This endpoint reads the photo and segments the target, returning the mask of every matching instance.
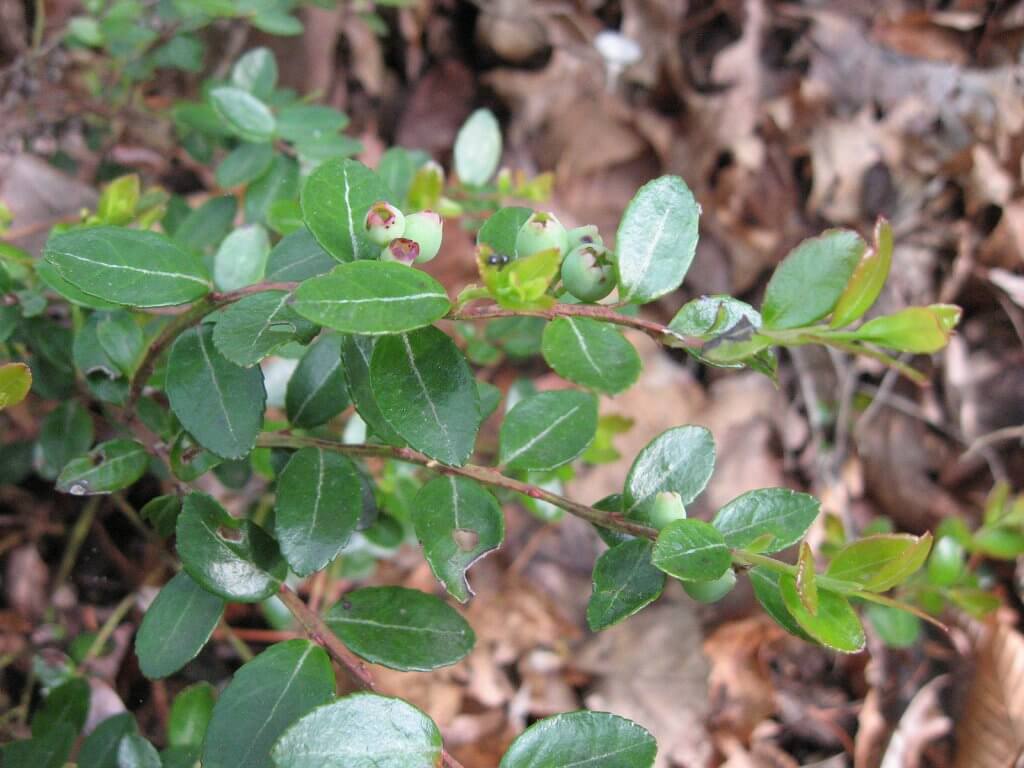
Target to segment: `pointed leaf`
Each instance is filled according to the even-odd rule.
[[[552,470],[578,457],[593,440],[597,427],[597,398],[591,394],[574,390],[560,390],[541,393],[520,401],[510,410],[501,426],[499,461],[509,469]]]
[[[780,551],[799,541],[810,527],[820,511],[820,502],[812,496],[783,488],[770,488],[751,491],[736,498],[720,509],[712,524],[722,533],[731,548],[745,548],[758,541],[758,552],[770,553]]]
[[[288,383],[285,400],[286,412],[290,423],[297,428],[311,428],[324,423],[343,411],[349,405],[349,397],[341,364],[341,351],[342,339],[336,334],[325,334],[311,344],[299,362]]]
[[[599,631],[615,624],[636,613],[661,595],[666,581],[666,574],[652,564],[652,543],[643,539],[634,539],[612,547],[602,554],[595,563],[593,574],[593,589],[586,612],[589,627],[594,631]]]
[[[793,635],[809,642],[814,642],[812,638],[802,630],[788,610],[783,600],[779,586],[779,573],[760,566],[747,571],[756,598],[768,615],[785,630]]]
[[[878,298],[890,272],[893,249],[893,234],[891,225],[885,219],[879,219],[876,225],[873,246],[861,259],[833,311],[830,326],[834,328],[844,327],[856,321],[868,311]]]
[[[818,610],[816,614],[810,614],[800,598],[794,575],[781,574],[778,583],[781,596],[786,608],[801,628],[809,635],[824,646],[846,653],[856,653],[863,649],[865,642],[865,637],[860,620],[846,598],[838,593],[823,589],[818,589]]]
[[[296,340],[304,341],[314,336],[317,330],[312,323],[301,317],[287,304],[290,294],[283,291],[267,291],[247,296],[232,304],[218,314],[213,333],[213,343],[222,356],[234,364],[243,367],[251,367],[289,342]]]
[[[904,534],[890,534],[870,536],[850,543],[834,556],[825,573],[830,577],[859,584],[863,589],[874,592],[884,592],[903,582],[924,565],[931,548],[932,538],[930,532],[920,537]]]
[[[562,378],[606,394],[616,394],[629,388],[636,380],[641,369],[641,361],[634,347],[619,331],[609,324],[588,318],[560,317],[548,324],[543,332],[542,353],[549,366]]]
[[[159,307],[189,303],[205,296],[211,288],[209,276],[199,259],[165,236],[157,233],[109,226],[71,230],[51,237],[44,250],[44,258],[54,266],[62,278],[86,293],[107,301],[134,307]]]
[[[807,541],[802,541],[797,566],[796,583],[798,594],[803,605],[811,615],[816,615],[818,611],[818,591],[813,553]]]
[[[637,455],[627,477],[624,493],[624,512],[629,517],[642,516],[659,493],[668,492],[678,493],[684,505],[688,504],[702,492],[713,473],[715,461],[715,448],[712,434],[703,427],[688,425],[667,430],[653,440]]]
[[[961,308],[951,305],[936,304],[925,307],[910,307],[894,314],[877,317],[867,322],[855,331],[840,336],[867,342],[892,349],[919,354],[929,354],[941,350],[948,342],[953,330],[959,322]]]
[[[571,766],[585,766],[589,768],[649,768],[653,765],[657,750],[656,742],[650,733],[636,723],[609,713],[586,711],[579,711],[546,718],[535,723],[518,737],[501,760],[500,768],[567,768]]]
[[[668,524],[660,533],[654,545],[652,561],[657,568],[682,581],[713,581],[720,578],[731,566],[731,556],[725,541],[717,530],[708,523],[694,519],[681,519]]]
[[[430,324],[444,316],[452,306],[442,285],[424,272],[395,262],[360,261],[339,265],[329,274],[305,280],[297,289],[293,306],[298,313],[321,325],[345,332],[361,334],[386,334],[412,330]]]

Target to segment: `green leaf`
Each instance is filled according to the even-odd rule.
[[[561,390],[541,393],[520,401],[510,410],[501,426],[499,462],[511,470],[551,470],[571,461],[580,455],[593,440],[597,427],[597,398],[591,394],[574,390]]]
[[[661,596],[666,580],[666,574],[652,564],[652,543],[643,539],[633,539],[611,547],[598,558],[593,569],[593,588],[586,612],[589,627],[594,631],[605,629],[631,616]]]
[[[104,189],[97,204],[97,216],[104,224],[119,225],[126,225],[134,218],[140,195],[140,180],[138,174],[129,174],[118,178],[110,182]]]
[[[0,366],[0,410],[18,404],[26,397],[31,387],[32,379],[31,371],[28,366],[22,363],[11,363]]]
[[[282,154],[276,154],[268,170],[261,176],[249,185],[246,191],[244,208],[246,221],[253,223],[265,223],[270,209],[275,202],[282,200],[290,200],[296,197],[299,191],[299,167],[296,160]]]
[[[104,300],[128,306],[149,308],[189,303],[205,296],[211,288],[209,277],[199,259],[184,250],[167,237],[157,233],[107,226],[71,230],[51,237],[44,250],[44,257],[63,278],[80,290]]]
[[[656,742],[649,732],[632,721],[604,712],[579,711],[546,718],[533,724],[514,741],[500,763],[500,768],[568,768],[572,766],[585,766],[589,768],[649,768],[653,765],[657,750]]]
[[[337,261],[324,250],[309,231],[304,227],[283,237],[270,252],[267,263],[265,279],[272,282],[301,281],[328,272],[337,265]]]
[[[145,339],[142,331],[135,319],[126,310],[102,315],[96,327],[97,340],[104,352],[123,374],[129,375],[133,373],[142,355]]]
[[[324,768],[331,766],[350,768],[437,768],[441,760],[442,740],[436,725],[420,710],[402,700],[369,693],[356,693],[315,709],[288,729],[272,748],[275,768]]]
[[[40,429],[38,445],[41,455],[40,473],[44,478],[51,479],[56,478],[58,474],[71,459],[88,451],[93,439],[93,424],[88,412],[75,400],[69,400],[60,404],[43,419]]]
[[[671,523],[661,530],[654,545],[652,561],[657,568],[682,581],[713,581],[720,578],[731,566],[731,554],[723,537],[714,527],[704,521],[693,519],[680,519]]]
[[[12,742],[0,747],[0,754],[4,766],[40,768],[63,768],[70,755],[76,736],[75,728],[66,723],[59,723],[45,735],[24,740]]]
[[[213,275],[215,286],[222,291],[231,291],[262,281],[270,248],[269,240],[265,229],[257,223],[239,228],[230,233],[221,243],[214,258],[213,267]]]
[[[298,313],[321,325],[348,333],[365,334],[386,334],[407,331],[429,325],[446,314],[451,305],[443,286],[424,272],[395,262],[360,261],[339,265],[329,274],[305,280],[297,289],[293,306]]]
[[[815,238],[807,239],[790,252],[774,272],[767,286],[761,312],[765,329],[790,329],[809,325],[828,315],[836,305],[846,288],[865,250],[865,243],[856,233],[846,230],[832,229]]]
[[[191,250],[206,252],[219,244],[232,228],[237,209],[237,199],[232,196],[223,196],[209,199],[198,208],[191,211],[174,231],[173,235],[174,241]]]
[[[278,118],[278,134],[288,141],[300,143],[328,138],[336,134],[348,124],[348,119],[345,115],[330,107],[316,104],[292,104],[281,109]]]
[[[558,275],[563,255],[555,248],[541,251],[514,260],[500,268],[489,265],[491,254],[489,246],[481,246],[477,254],[479,271],[487,289],[502,307],[520,310],[543,309],[553,306],[555,299],[547,292]]]
[[[803,540],[800,547],[797,565],[796,580],[797,591],[803,605],[812,615],[816,615],[818,611],[818,598],[817,577],[813,553],[808,542]]]
[[[779,573],[759,566],[748,571],[748,575],[756,597],[764,610],[775,622],[788,632],[801,639],[813,642],[809,635],[802,630],[788,610],[783,600],[779,586]]]
[[[108,494],[134,484],[147,470],[149,459],[142,445],[133,440],[115,439],[99,445],[86,455],[72,460],[66,464],[56,481],[56,490],[78,496],[85,495]]]
[[[361,483],[354,466],[346,457],[314,448],[304,448],[293,454],[279,477],[275,510],[275,532],[283,555],[296,575],[305,576],[323,568],[331,562],[345,545],[358,524],[362,509]]]
[[[117,768],[161,768],[160,756],[154,746],[142,736],[137,733],[129,733],[124,735],[118,745],[117,758]]]
[[[203,589],[184,572],[180,572],[164,586],[146,612],[135,641],[135,650],[143,674],[150,679],[162,678],[174,673],[194,658],[208,641],[224,612],[225,601]]]
[[[922,620],[909,612],[897,608],[873,603],[865,605],[865,613],[874,628],[885,644],[891,648],[909,648],[916,644],[922,633]]]
[[[665,492],[678,493],[683,504],[689,504],[706,486],[713,472],[715,464],[715,445],[711,433],[705,428],[691,425],[687,425],[666,430],[648,444],[636,457],[627,477],[624,492],[624,511],[627,517],[642,518],[648,513],[657,494]]]
[[[891,225],[885,219],[879,219],[876,225],[874,239],[874,246],[865,253],[858,264],[832,312],[830,324],[831,328],[840,328],[851,324],[864,315],[876,301],[888,277],[891,267],[893,248],[893,234]]]
[[[299,362],[288,382],[285,400],[286,412],[290,423],[297,428],[310,428],[323,424],[345,409],[349,403],[349,397],[341,364],[341,353],[342,339],[336,334],[325,334],[311,344]]]
[[[858,616],[844,596],[823,588],[818,589],[818,612],[812,615],[803,604],[798,592],[795,578],[789,574],[781,574],[778,581],[779,591],[785,607],[801,628],[815,640],[825,646],[841,652],[854,653],[863,649],[865,642],[865,636]]]
[[[620,299],[625,302],[646,303],[674,290],[681,284],[693,260],[698,238],[698,222],[701,210],[688,186],[678,176],[663,176],[642,186],[629,204],[618,227],[616,238],[616,265]]]
[[[462,183],[472,186],[481,186],[487,183],[497,170],[502,151],[502,139],[500,127],[493,113],[486,109],[478,109],[473,112],[460,129],[457,135],[453,152],[455,171]]]
[[[167,730],[168,745],[173,746],[202,746],[216,700],[215,690],[211,684],[206,682],[199,682],[181,690],[174,698],[168,719]]]
[[[423,547],[424,555],[437,579],[444,585],[449,594],[464,604],[473,593],[466,578],[466,572],[475,562],[500,546],[504,538],[504,517],[495,496],[470,479],[447,476],[435,478],[420,489],[413,504],[413,523],[416,535]]]
[[[265,398],[262,372],[259,367],[242,368],[225,359],[217,350],[213,341],[213,330],[207,323],[182,333],[171,347],[167,368],[166,391],[172,409],[182,424],[202,446],[225,458],[242,458],[250,452],[262,427]]]
[[[78,768],[119,768],[117,761],[118,746],[122,738],[126,735],[138,732],[134,717],[129,713],[125,712],[105,719],[85,738],[77,758]],[[34,768],[38,768],[37,764],[33,763]]]
[[[273,146],[269,143],[243,143],[229,153],[219,165],[216,171],[216,180],[218,185],[226,190],[248,184],[267,172],[274,158]]]
[[[324,617],[327,624],[349,649],[369,662],[404,671],[427,671],[456,663],[470,652],[475,642],[475,633],[459,613],[435,596],[416,590],[399,587],[367,587],[346,594]]]
[[[642,366],[639,356],[632,344],[613,326],[588,318],[560,317],[549,323],[543,332],[542,353],[549,366],[562,378],[606,394],[617,394],[627,389],[636,381]]]
[[[102,300],[83,291],[64,279],[53,264],[44,260],[40,260],[35,263],[36,276],[40,278],[41,282],[73,304],[99,310],[120,308],[119,304]],[[19,314],[17,307],[7,307],[6,311],[13,313],[16,318]]]
[[[938,304],[925,307],[910,307],[894,314],[877,317],[867,322],[854,332],[829,334],[829,336],[854,339],[901,351],[922,354],[934,353],[945,347],[960,318],[961,308],[951,305]]]
[[[239,520],[230,516],[213,498],[199,493],[191,493],[185,500],[177,522],[177,548],[184,570],[205,589],[229,601],[246,602],[257,602],[274,594],[287,574],[287,567],[278,550],[276,542],[258,526],[248,520]]]
[[[370,365],[376,341],[374,337],[346,334],[341,339],[342,366],[349,394],[358,413],[373,433],[391,445],[402,446],[406,443],[399,434],[391,427],[379,409],[371,387]]]
[[[272,768],[270,750],[278,738],[291,724],[316,707],[329,701],[335,693],[335,677],[329,658],[321,648],[305,640],[296,639],[274,645],[240,668],[215,705],[207,732],[202,758],[203,768]],[[332,732],[331,738],[338,742],[338,732]]]
[[[209,93],[210,102],[219,116],[233,133],[243,140],[253,142],[267,142],[273,137],[276,127],[275,118],[265,103],[247,91],[234,86],[223,86],[212,89]]]
[[[975,532],[971,545],[973,549],[995,559],[1011,560],[1024,553],[1024,532],[1007,527],[999,526],[984,526]]]
[[[511,257],[515,256],[515,244],[518,233],[523,224],[529,219],[533,212],[530,208],[522,207],[506,207],[498,210],[489,217],[481,227],[477,235],[477,244],[487,244],[497,253]]]
[[[301,317],[287,304],[290,294],[283,291],[266,291],[247,296],[230,305],[217,316],[213,334],[213,343],[221,355],[234,364],[243,367],[251,367],[286,344],[294,340],[306,341],[314,335],[317,329],[312,323]]]
[[[71,725],[76,735],[86,723],[90,705],[90,687],[87,681],[80,677],[73,677],[49,691],[41,708],[32,719],[31,730],[33,738],[43,737],[63,724]]]
[[[307,226],[322,246],[339,261],[348,262],[358,259],[378,259],[381,247],[373,243],[366,235],[364,223],[367,212],[375,202],[383,200],[394,203],[387,187],[374,172],[359,162],[349,159],[327,161],[311,174],[302,191],[301,201],[303,213]]]
[[[850,543],[834,556],[825,573],[829,577],[858,584],[865,590],[875,592],[884,592],[903,582],[924,565],[931,548],[932,537],[929,532],[919,538],[908,534],[894,534],[870,536]]]
[[[449,337],[437,328],[427,327],[405,334],[383,337],[375,344],[370,366],[370,381],[376,403],[387,422],[409,445],[436,460],[455,466],[463,466],[472,454],[478,428],[478,395],[472,373],[463,354]]]
[[[174,533],[177,518],[181,508],[181,499],[175,495],[164,495],[153,498],[140,509],[140,515],[143,520],[149,521],[158,535],[165,538]]]
[[[731,548],[745,548],[758,541],[758,551],[766,553],[777,552],[794,544],[802,538],[818,515],[821,503],[812,496],[783,488],[770,488],[751,491],[734,499],[720,509],[713,521],[713,525],[722,533]]]
[[[387,185],[392,192],[394,199],[402,201],[406,200],[414,177],[418,169],[429,157],[420,150],[409,150],[403,147],[395,146],[388,149],[382,154],[376,169],[377,174]]]
[[[249,92],[259,99],[269,99],[273,93],[278,77],[278,68],[273,52],[265,47],[259,47],[248,51],[236,60],[231,72],[231,83],[235,86]]]

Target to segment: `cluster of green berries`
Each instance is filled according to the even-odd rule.
[[[408,265],[427,262],[435,258],[441,246],[443,229],[442,219],[439,213],[427,210],[405,215],[396,207],[383,200],[370,207],[365,220],[365,228],[368,238],[376,244],[383,246],[381,260],[394,261]]]
[[[557,249],[562,256],[561,275],[563,288],[582,302],[596,302],[606,297],[614,287],[613,255],[605,246],[596,226],[589,225],[567,230],[552,213],[535,212],[521,227],[517,235],[515,246],[517,258],[523,258],[542,251]]]

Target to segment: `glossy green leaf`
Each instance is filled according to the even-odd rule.
[[[302,283],[295,292],[294,308],[300,314],[321,325],[348,333],[365,334],[384,334],[408,331],[428,325],[444,316],[450,308],[450,302],[443,286],[424,272],[395,262],[359,261],[339,265],[329,274],[309,279]]]
[[[174,698],[168,719],[167,730],[168,744],[173,747],[202,746],[216,700],[215,690],[211,684],[206,682],[199,682],[181,690]]]
[[[586,612],[589,627],[594,631],[599,631],[615,624],[636,613],[659,597],[664,589],[666,574],[652,564],[652,543],[644,539],[633,539],[611,547],[597,559],[593,572],[593,588]]]
[[[232,86],[221,86],[210,90],[209,95],[210,102],[219,116],[234,134],[246,141],[255,142],[266,142],[272,138],[276,127],[276,122],[272,113],[265,103],[248,91]]]
[[[140,194],[140,180],[138,174],[128,174],[111,181],[104,189],[97,204],[97,215],[105,224],[118,225],[124,225],[130,222],[134,217]]]
[[[134,717],[129,713],[125,712],[105,719],[85,738],[77,757],[77,768],[119,768],[117,761],[118,747],[123,736],[137,732],[137,726]]]
[[[167,368],[166,390],[171,407],[182,424],[202,446],[225,458],[241,458],[250,452],[262,427],[265,402],[263,375],[259,367],[242,368],[224,358],[214,344],[212,326],[205,324],[184,332],[176,340],[171,348]]]
[[[315,709],[288,729],[274,746],[273,757],[275,768],[326,768],[333,766],[348,768],[437,768],[441,761],[442,741],[438,728],[423,712],[402,700],[369,693],[356,693]]]
[[[356,528],[362,510],[361,483],[353,464],[344,456],[314,448],[304,448],[293,454],[279,477],[275,510],[275,532],[283,555],[296,575],[305,576],[323,568],[331,562],[345,545]]]
[[[475,633],[459,613],[437,597],[417,590],[394,586],[362,588],[346,594],[324,617],[327,624],[350,650],[370,662],[405,671],[427,671],[456,663],[470,652],[475,642]]]
[[[159,233],[107,226],[71,230],[51,237],[44,248],[44,257],[65,280],[84,292],[110,302],[135,307],[157,307],[185,304],[203,297],[211,288],[209,276],[199,259]]]
[[[657,568],[682,581],[713,581],[720,578],[731,566],[731,554],[722,535],[712,526],[704,521],[693,519],[679,519],[662,529],[654,545],[652,561]]]
[[[413,507],[413,522],[416,535],[423,547],[424,555],[434,574],[452,596],[464,604],[473,593],[466,578],[466,571],[477,561],[500,546],[504,538],[504,516],[494,496],[472,480],[450,476],[436,478],[423,486],[417,494]]]
[[[668,429],[650,442],[636,457],[627,477],[624,492],[624,511],[627,516],[642,519],[649,514],[656,494],[666,492],[678,493],[683,504],[689,504],[706,486],[713,472],[715,463],[715,449],[713,437],[706,428],[690,425]]]
[[[460,129],[456,137],[453,153],[455,171],[462,183],[473,186],[481,186],[487,183],[497,170],[502,151],[502,139],[500,127],[493,113],[486,109],[478,109],[473,112]]]
[[[819,236],[804,241],[786,256],[770,278],[761,310],[764,326],[773,329],[788,329],[809,325],[823,318],[831,312],[844,292],[865,250],[865,242],[855,233],[848,230],[832,229]]]
[[[272,95],[278,76],[278,68],[273,52],[264,46],[250,50],[238,58],[231,70],[231,83],[235,86],[251,93],[259,99],[267,99]]]
[[[216,703],[208,728],[202,756],[202,768],[271,768],[274,764],[269,753],[275,742],[287,728],[308,712],[330,700],[335,694],[335,677],[329,658],[321,648],[305,640],[298,639],[275,644],[239,669]],[[338,732],[330,734],[333,740],[340,741]]]
[[[36,768],[63,768],[70,755],[76,736],[75,728],[66,723],[60,723],[44,735],[23,740],[11,742],[0,747],[0,756],[3,766],[9,766]]]
[[[759,552],[770,553],[782,550],[798,542],[810,527],[820,511],[820,502],[812,496],[783,488],[767,488],[748,492],[734,499],[720,509],[713,521],[713,525],[722,533],[731,548],[746,548],[757,540]]]
[[[139,510],[141,518],[150,522],[157,534],[163,537],[167,537],[174,533],[177,518],[181,508],[181,499],[175,495],[164,495],[153,498]]]
[[[376,403],[387,422],[409,445],[436,460],[456,466],[464,465],[473,452],[478,426],[478,395],[472,373],[463,354],[446,334],[434,327],[427,327],[405,334],[383,337],[375,344],[370,366],[370,381]]]
[[[831,335],[876,344],[880,346],[901,351],[922,354],[934,353],[945,347],[960,318],[961,308],[951,305],[938,304],[925,307],[911,307],[890,315],[880,316],[868,321],[853,333]]]
[[[818,596],[818,609],[816,614],[811,614],[800,599],[795,578],[789,574],[781,574],[778,581],[779,591],[785,607],[799,626],[815,640],[825,646],[841,652],[854,653],[863,649],[865,642],[865,636],[858,616],[844,596],[819,587]]]
[[[701,210],[688,186],[678,176],[663,176],[642,186],[629,204],[618,227],[616,238],[616,268],[620,299],[627,302],[646,303],[674,290],[681,284],[694,258],[698,236],[698,223]]]
[[[783,600],[779,586],[779,573],[762,567],[756,567],[747,571],[756,598],[768,615],[786,631],[802,639],[813,642],[809,635],[803,631],[788,610]]]
[[[513,470],[550,470],[569,462],[579,456],[593,440],[597,427],[597,398],[591,394],[575,390],[557,390],[538,394],[520,401],[507,414],[501,426],[499,458],[500,463]]]
[[[62,470],[56,481],[56,489],[61,492],[79,496],[111,493],[134,484],[145,473],[150,459],[142,445],[133,440],[115,439],[99,445],[86,455],[69,461]]]
[[[998,559],[1011,560],[1024,553],[1024,532],[1009,527],[997,526],[984,526],[975,532],[972,542],[972,548],[990,557]]]
[[[40,429],[38,444],[41,457],[40,473],[47,479],[57,478],[58,474],[71,459],[88,451],[93,439],[93,422],[88,412],[76,400],[70,400],[60,404],[43,419]]]
[[[514,741],[500,762],[500,768],[567,768],[571,766],[585,766],[589,768],[649,768],[653,765],[657,750],[655,739],[641,726],[627,719],[605,712],[579,711],[546,718],[534,723]]]
[[[840,328],[851,324],[864,315],[874,304],[881,292],[888,277],[891,268],[893,248],[893,234],[891,225],[885,219],[879,219],[876,225],[873,247],[867,251],[861,259],[832,312],[830,324],[831,328]]]
[[[26,397],[31,387],[32,377],[30,368],[22,363],[11,363],[0,366],[0,410],[18,404]]]
[[[378,407],[371,385],[370,366],[373,351],[377,340],[373,337],[350,334],[344,334],[341,338],[342,365],[349,394],[358,413],[373,433],[391,445],[401,446],[406,443],[399,434],[391,427]]]
[[[286,344],[294,340],[307,341],[317,332],[316,326],[297,314],[288,304],[289,293],[282,291],[266,291],[247,296],[229,306],[218,314],[213,333],[213,343],[220,354],[230,362],[242,367],[251,367]]]
[[[36,274],[40,279],[42,283],[73,304],[93,309],[113,309],[118,308],[122,305],[102,300],[83,291],[64,279],[53,264],[45,260],[36,261]],[[5,311],[12,313],[16,317],[20,316],[16,307],[8,307]]]
[[[123,374],[129,375],[133,373],[141,357],[145,344],[144,334],[136,320],[127,310],[103,314],[97,325],[97,339],[104,352]]]
[[[287,574],[287,565],[280,555],[276,542],[258,526],[249,521],[233,518],[211,497],[198,493],[192,493],[186,498],[177,522],[177,548],[185,571],[205,589],[229,601],[246,602],[257,602],[274,594]]]
[[[381,247],[374,244],[367,236],[364,229],[364,221],[369,208],[377,201],[385,200],[391,202],[389,189],[372,170],[355,160],[342,159],[325,162],[309,177],[302,191],[301,201],[303,213],[307,226],[322,246],[339,261],[348,262],[358,259],[378,259]]]
[[[269,168],[274,158],[273,144],[268,143],[242,143],[228,154],[217,167],[215,176],[218,185],[226,190],[250,183],[264,174]]]
[[[325,423],[345,409],[349,403],[349,397],[341,364],[342,337],[334,334],[325,334],[311,344],[299,362],[288,383],[285,400],[286,412],[290,423],[297,428],[310,428]]]
[[[129,733],[124,735],[118,745],[117,758],[117,768],[161,768],[162,763],[158,752],[150,742],[138,733]]]
[[[87,681],[80,677],[72,677],[51,690],[47,695],[42,706],[31,721],[31,730],[33,737],[39,738],[49,733],[63,724],[70,725],[76,734],[84,727],[89,713],[91,690]]]
[[[225,609],[225,601],[202,588],[184,572],[180,572],[164,586],[146,612],[135,641],[135,650],[143,674],[150,679],[162,678],[174,673],[194,658],[209,640]]]
[[[400,201],[406,200],[414,176],[421,165],[429,159],[427,155],[420,150],[410,150],[400,146],[395,146],[387,149],[381,156],[376,169],[378,175],[393,193],[393,198]]]
[[[513,206],[501,208],[490,216],[483,224],[477,234],[477,242],[491,247],[496,253],[513,257],[515,253],[515,242],[520,229],[533,212],[530,208]]]
[[[932,537],[929,532],[919,538],[908,534],[893,534],[870,536],[850,543],[834,556],[825,573],[830,577],[858,584],[867,591],[884,592],[903,582],[924,565],[931,548]]]
[[[549,366],[562,378],[606,394],[616,394],[627,389],[636,381],[641,369],[641,362],[638,354],[630,342],[612,325],[588,318],[560,317],[549,323],[543,331],[542,353]]]
[[[271,282],[295,281],[300,282],[312,277],[328,272],[339,263],[318,243],[309,230],[304,227],[283,237],[272,249],[267,260],[265,279]]]
[[[221,243],[215,255],[213,265],[213,275],[215,286],[222,291],[232,291],[262,281],[270,248],[269,240],[265,229],[256,223],[233,230]]]

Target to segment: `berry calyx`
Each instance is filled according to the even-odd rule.
[[[371,206],[367,213],[365,220],[365,229],[370,240],[376,244],[384,246],[394,239],[402,237],[405,233],[406,217],[398,208],[384,201],[378,201]]]
[[[553,214],[544,212],[534,212],[521,227],[516,237],[515,248],[517,258],[524,258],[538,252],[557,248],[561,256],[568,252],[568,238],[566,229]]]
[[[410,266],[416,261],[420,255],[420,247],[418,243],[408,238],[395,238],[385,246],[381,253],[381,260],[398,262]]]

